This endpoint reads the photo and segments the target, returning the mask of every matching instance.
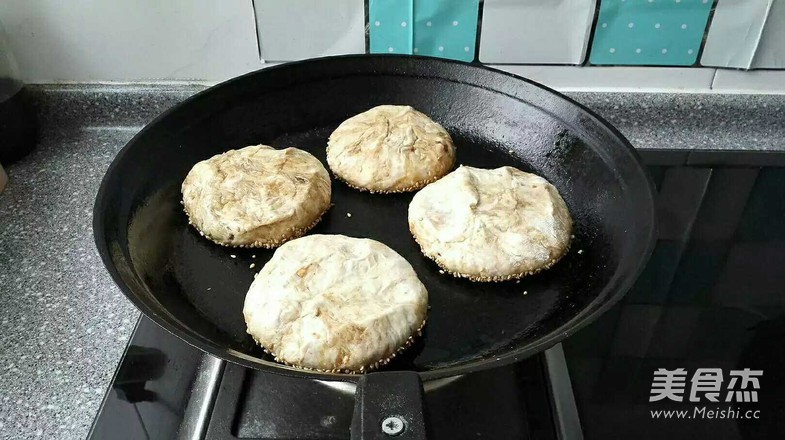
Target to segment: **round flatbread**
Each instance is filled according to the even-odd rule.
[[[248,332],[264,349],[275,356],[278,361],[298,367],[333,372],[363,372],[385,364],[399,352],[409,346],[424,324],[427,312],[428,293],[409,263],[392,249],[377,241],[336,235],[310,235],[289,242],[281,246],[257,275],[246,296],[243,312]]]
[[[543,178],[511,167],[484,169],[461,166],[455,171],[418,192],[410,204],[408,214],[409,227],[423,254],[435,261],[441,268],[455,276],[468,278],[477,281],[500,281],[523,277],[551,267],[567,252],[570,242],[572,222],[567,206],[555,187]]]
[[[294,148],[276,149],[262,144],[229,151],[198,163],[189,172],[182,185],[183,204],[190,223],[209,239],[221,245],[241,247],[275,247],[288,240],[302,235],[315,225],[330,205],[331,185],[329,174],[320,161],[307,152]]]
[[[441,126],[422,113],[408,106],[381,105],[343,121],[330,136],[327,149],[327,162],[334,174],[353,188],[378,193],[389,193],[414,191],[442,177],[452,169],[455,159],[455,148],[448,132]]]

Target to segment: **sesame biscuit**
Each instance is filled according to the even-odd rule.
[[[408,106],[381,105],[345,120],[330,136],[327,149],[327,162],[336,177],[355,188],[376,193],[390,193],[414,191],[442,177],[452,169],[455,161],[455,147],[449,134],[444,128],[424,114]]]
[[[307,369],[332,372],[365,372],[385,364],[412,343],[424,324],[428,305],[428,293],[409,263],[397,253],[382,243],[369,239],[353,238],[341,235],[310,235],[287,242],[280,247],[255,278],[246,296],[243,312],[249,335],[279,362]]]
[[[462,166],[440,180],[427,186],[416,194],[409,205],[408,220],[410,230],[425,256],[433,260],[445,271],[455,276],[478,281],[501,281],[520,278],[550,268],[569,250],[572,222],[568,208],[556,188],[543,178],[511,167],[484,169]]]
[[[220,245],[236,247],[255,247],[268,248],[275,247],[288,240],[302,235],[314,226],[330,206],[331,186],[329,174],[320,161],[307,152],[294,148],[276,149],[262,144],[229,151],[198,163],[189,172],[182,185],[183,206],[191,224],[204,236]]]

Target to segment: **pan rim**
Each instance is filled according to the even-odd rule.
[[[645,235],[645,245],[636,267],[630,269],[624,280],[617,270],[597,297],[572,318],[547,334],[541,336],[528,345],[494,357],[468,361],[455,366],[441,367],[417,372],[423,380],[428,380],[464,374],[510,364],[540,352],[560,342],[592,322],[620,300],[632,286],[644,268],[653,251],[656,240],[656,219],[654,213],[654,185],[644,167],[640,155],[624,135],[599,115],[573,99],[544,85],[512,73],[482,65],[429,57],[404,55],[342,55],[323,57],[286,63],[264,68],[224,81],[195,94],[163,112],[147,124],[119,151],[106,171],[99,188],[93,210],[93,230],[94,240],[104,265],[115,283],[129,300],[147,317],[166,330],[205,353],[249,368],[285,375],[327,380],[356,381],[360,374],[326,373],[301,369],[263,360],[229,348],[218,348],[212,343],[189,329],[170,314],[164,315],[152,309],[125,281],[113,259],[113,255],[103,231],[105,227],[104,213],[108,201],[109,181],[132,146],[159,122],[189,103],[196,101],[222,87],[228,87],[249,77],[281,70],[295,69],[299,66],[341,61],[352,62],[359,60],[370,62],[380,59],[394,58],[457,68],[489,72],[522,82],[549,93],[574,106],[590,117],[593,123],[610,132],[624,147],[624,152],[630,162],[635,164],[648,187],[644,203],[650,214],[651,221],[646,229],[638,232]],[[406,76],[404,72],[367,72],[367,74]],[[501,93],[521,101],[521,98],[496,89],[491,89],[497,93]],[[474,87],[484,87],[481,83],[463,82]],[[545,111],[534,103],[526,102]],[[133,276],[139,278],[134,271]]]

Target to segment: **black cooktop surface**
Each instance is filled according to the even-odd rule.
[[[205,364],[212,359],[163,330],[147,318],[142,318],[92,429],[91,439],[137,438],[178,438],[296,440],[348,439],[354,401],[354,385],[349,383],[307,380],[254,371],[236,365],[219,363],[220,376],[213,394],[205,390]],[[425,383],[425,399],[431,439],[557,439],[543,358],[539,355],[512,366]],[[202,403],[203,412],[194,410],[193,395],[208,396]],[[203,423],[203,429],[194,429],[198,423]]]

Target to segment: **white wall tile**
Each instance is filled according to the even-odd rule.
[[[779,0],[771,0],[773,3],[769,12],[753,63],[753,67],[758,68],[785,68],[785,1]]]
[[[267,61],[287,61],[331,55],[365,53],[365,16],[363,0],[254,0],[255,5],[262,58]]]
[[[729,0],[718,0],[713,18],[707,36],[700,64],[707,66],[745,68],[751,67],[755,51],[765,23],[769,8],[769,1]]]
[[[492,67],[525,77],[560,91],[625,91],[658,92],[666,91],[681,92],[709,92],[716,69],[710,68],[643,67],[621,66],[617,67],[579,66],[524,66],[502,65]]]
[[[785,68],[785,6],[785,0],[719,0],[709,31],[700,64],[711,66],[749,69],[760,68]]]
[[[596,0],[484,0],[479,59],[483,62],[494,63],[553,64],[581,64],[585,57],[587,44],[595,9]]]
[[[191,79],[220,81],[259,68],[261,64],[258,54],[252,0],[226,0],[219,2],[204,0],[111,0],[1,0],[0,17],[9,35],[11,48],[15,53],[23,78],[29,82],[68,81],[118,81],[160,79],[181,80]]]

